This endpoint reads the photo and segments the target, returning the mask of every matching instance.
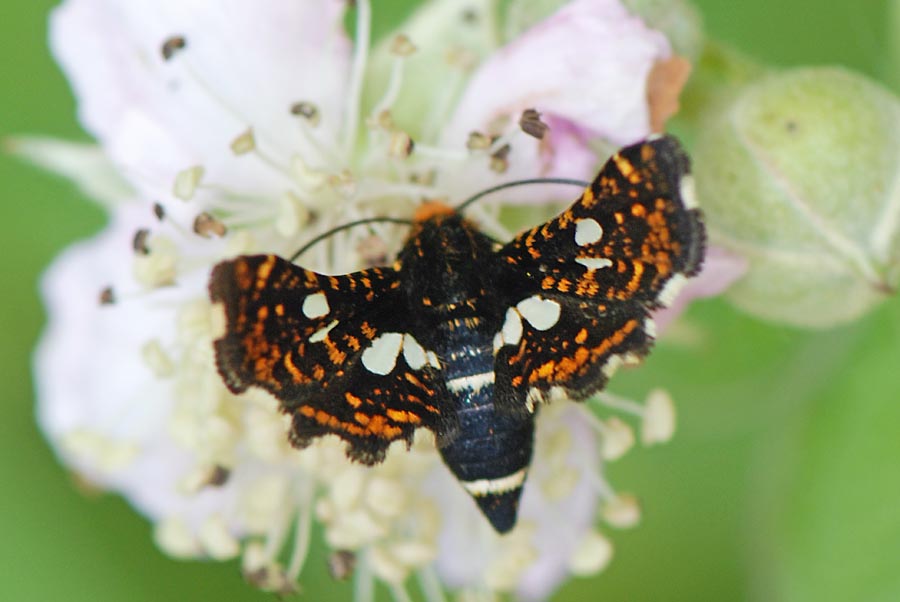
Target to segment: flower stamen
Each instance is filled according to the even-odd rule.
[[[362,99],[362,92],[369,51],[371,23],[371,8],[369,0],[356,0],[356,7],[357,13],[354,52],[347,103],[345,107],[345,123],[344,138],[342,147],[344,160],[349,162],[356,138]]]

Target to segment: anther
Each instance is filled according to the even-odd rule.
[[[161,53],[164,60],[168,61],[177,53],[186,48],[186,37],[179,35],[173,35],[165,40],[161,48]]]
[[[165,217],[165,210],[163,206],[158,202],[153,203],[153,212],[158,221],[162,221]]]
[[[132,247],[135,253],[141,255],[147,255],[151,252],[147,243],[150,233],[148,229],[140,229],[136,231],[132,241]]]
[[[508,169],[509,165],[508,157],[511,150],[510,144],[505,144],[498,149],[491,155],[490,168],[497,173],[503,173]]]
[[[445,59],[450,66],[464,71],[468,71],[474,68],[478,63],[478,56],[470,49],[460,46],[454,46],[446,52]]]
[[[523,132],[542,141],[550,127],[540,119],[541,115],[537,110],[529,108],[524,111],[521,116],[519,121],[519,125]]]
[[[209,476],[208,485],[214,487],[219,487],[225,484],[228,480],[231,473],[230,469],[220,465],[216,465]]]
[[[251,152],[256,148],[255,139],[252,128],[249,128],[236,137],[230,144],[231,151],[236,155],[240,156]]]
[[[337,174],[333,174],[328,177],[328,182],[331,187],[342,196],[345,198],[351,198],[356,192],[356,182],[352,174],[348,170],[344,170]]]
[[[395,158],[404,159],[410,156],[415,146],[414,142],[409,135],[401,131],[396,131],[391,133],[388,149],[389,156]]]
[[[204,168],[201,166],[193,166],[179,172],[176,176],[173,188],[173,195],[179,199],[187,201],[193,198],[195,192],[204,174]]]
[[[220,237],[224,236],[227,231],[225,224],[207,212],[201,212],[195,219],[193,225],[194,232],[204,238],[212,238],[213,235]]]
[[[116,300],[115,294],[113,289],[110,285],[101,290],[99,297],[99,303],[102,305],[110,305],[115,304]]]
[[[390,52],[394,55],[400,57],[407,57],[414,53],[417,49],[417,48],[405,34],[398,34],[393,39],[390,46]]]
[[[303,118],[314,127],[318,125],[320,121],[320,114],[318,109],[315,104],[305,101],[300,101],[291,105],[290,110],[292,114]]]
[[[356,557],[353,551],[345,550],[339,550],[332,553],[328,559],[328,570],[333,579],[338,580],[345,580],[352,576],[355,567]]]
[[[490,137],[478,131],[474,131],[469,134],[466,145],[470,151],[480,151],[489,149],[492,143],[492,141]]]

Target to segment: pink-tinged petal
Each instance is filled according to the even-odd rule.
[[[647,103],[647,78],[655,62],[670,55],[669,43],[662,34],[646,27],[640,19],[630,14],[618,0],[575,0],[497,52],[475,74],[460,102],[450,127],[465,131],[482,127],[500,115],[509,114],[517,115],[527,108],[535,108],[546,115],[565,119],[621,146],[635,141],[650,133]]]
[[[744,275],[748,268],[748,263],[745,258],[731,253],[719,246],[709,246],[706,251],[703,267],[700,273],[689,280],[668,308],[655,312],[654,317],[659,332],[662,333],[668,326],[687,306],[692,300],[711,297],[721,294],[730,286]]]
[[[536,108],[551,129],[542,141],[520,133],[510,139],[509,167],[501,176],[504,181],[536,177],[562,177],[591,180],[597,167],[596,150],[587,143],[595,138],[604,138],[614,146],[632,142],[650,134],[651,117],[648,102],[647,79],[656,61],[670,55],[668,43],[663,35],[646,27],[641,20],[628,13],[617,0],[576,0],[498,51],[474,74],[443,134],[443,146],[460,147],[470,132],[507,133],[517,128],[518,118],[525,109]],[[486,162],[468,167],[466,179],[449,173],[440,179],[454,197],[464,198],[472,192],[470,183],[484,184],[498,179]],[[509,202],[539,202],[572,197],[572,190],[553,186],[542,186],[516,192]],[[496,123],[508,123],[498,130]]]
[[[229,495],[225,488],[189,498],[176,493],[176,480],[193,468],[197,461],[173,440],[169,430],[175,399],[175,379],[158,377],[142,359],[142,347],[149,341],[158,340],[163,347],[175,347],[177,338],[175,313],[186,295],[203,294],[203,279],[184,280],[182,285],[153,293],[140,292],[131,275],[131,240],[137,228],[147,224],[147,207],[133,203],[122,205],[107,228],[93,239],[74,245],[59,256],[44,275],[42,289],[49,320],[35,354],[34,365],[40,426],[66,464],[95,485],[121,492],[141,512],[152,517],[172,515],[203,517],[227,502]],[[100,305],[100,291],[114,282],[123,285],[115,293],[120,301],[111,305]],[[147,302],[147,295],[156,295],[155,303]]]
[[[255,156],[236,157],[228,150],[231,141],[252,126],[260,148],[281,158],[312,149],[290,107],[300,100],[316,104],[322,117],[316,135],[340,128],[350,62],[350,43],[341,26],[346,2],[334,0],[243,2],[239,0],[68,0],[51,15],[52,50],[73,84],[83,125],[96,137],[130,180],[143,192],[167,199],[176,174],[190,165],[204,164],[207,182],[259,192],[258,184],[278,185],[271,168]],[[184,36],[185,47],[166,61],[162,55],[163,43],[173,36]]]

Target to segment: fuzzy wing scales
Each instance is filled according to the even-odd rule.
[[[381,461],[390,442],[400,439],[410,442],[417,427],[429,428],[440,437],[451,436],[456,423],[436,355],[421,347],[407,327],[397,273],[393,270],[376,268],[342,276],[327,276],[304,269],[274,255],[243,256],[217,264],[212,273],[209,287],[211,300],[224,308],[225,332],[214,343],[217,367],[229,389],[237,394],[255,386],[275,395],[284,411],[292,415],[291,442],[303,448],[316,437],[333,433],[348,441],[348,456],[369,465]]]

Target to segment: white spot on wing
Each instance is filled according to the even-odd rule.
[[[544,396],[541,390],[537,388],[532,388],[528,390],[525,401],[526,407],[529,413],[534,413],[535,409],[535,405],[544,401]]]
[[[576,221],[575,241],[577,245],[582,246],[593,244],[601,240],[603,234],[603,230],[600,224],[595,220],[591,218]]]
[[[493,343],[495,352],[505,345],[514,345],[518,344],[523,333],[523,327],[520,314],[514,307],[507,310],[505,321],[500,332],[496,334]]]
[[[385,375],[391,372],[394,368],[403,343],[404,336],[399,333],[388,332],[381,335],[373,340],[371,346],[364,351],[362,355],[362,362],[365,368],[374,374]]]
[[[618,370],[624,363],[622,357],[618,355],[611,355],[608,359],[602,368],[602,372],[607,378],[611,378]]]
[[[493,494],[499,494],[514,490],[523,485],[526,476],[527,468],[523,468],[516,472],[506,476],[493,479],[483,479],[472,481],[462,482],[463,487],[472,495],[478,497]]]
[[[695,208],[698,206],[697,202],[695,184],[695,180],[691,174],[684,174],[679,185],[681,198],[686,208],[691,209]]]
[[[426,364],[427,360],[425,351],[412,335],[406,334],[403,339],[403,352],[404,358],[407,363],[412,369],[417,370],[421,369]]]
[[[310,319],[318,318],[327,315],[330,310],[328,302],[324,292],[320,292],[307,296],[304,300],[302,307],[302,311],[305,316]]]
[[[579,257],[575,259],[575,261],[590,270],[600,269],[612,266],[613,262],[607,258],[583,258]]]
[[[657,335],[657,330],[655,321],[649,317],[645,319],[643,327],[647,335],[655,339]]]
[[[561,307],[559,303],[555,301],[547,299],[542,299],[540,296],[536,295],[519,302],[516,306],[522,317],[526,319],[535,329],[543,331],[549,329],[557,323],[561,313]]]
[[[658,296],[657,300],[662,306],[666,307],[670,306],[687,282],[687,278],[680,274],[674,274],[666,283]]]
[[[428,363],[435,368],[440,370],[441,365],[437,355],[432,351],[426,351],[426,358]]]
[[[309,337],[309,342],[314,343],[323,341],[331,330],[339,324],[338,320],[334,320],[326,326],[320,329],[314,333]]]

